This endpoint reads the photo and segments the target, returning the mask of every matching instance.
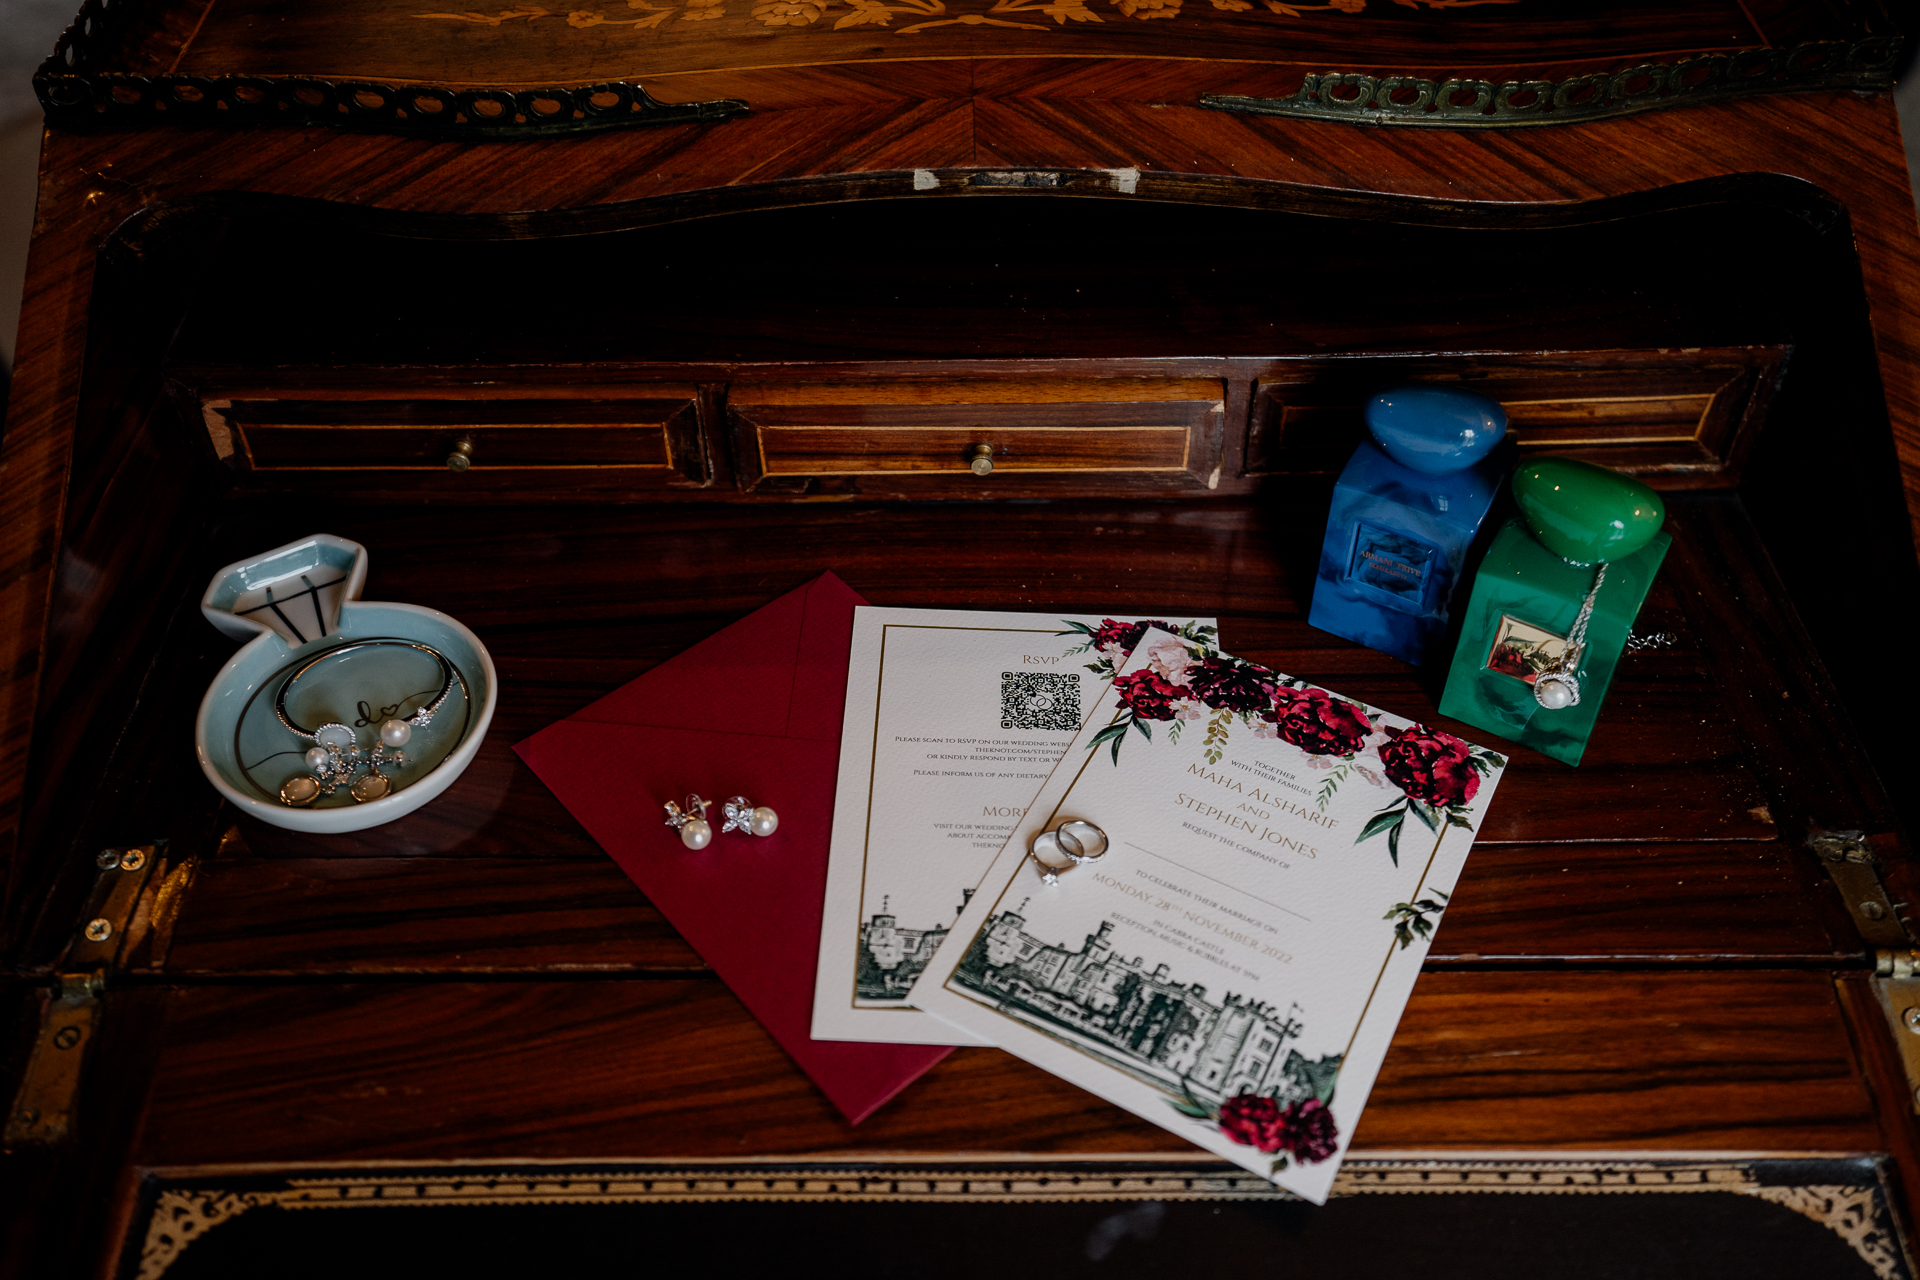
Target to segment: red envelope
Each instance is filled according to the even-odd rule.
[[[952,1050],[948,1047],[813,1040],[809,1033],[854,607],[867,602],[828,572],[514,747],[516,751],[852,1123],[857,1124]],[[662,802],[693,792],[709,800],[715,842],[702,852],[689,852],[663,822]],[[781,825],[771,837],[719,833],[722,801],[735,793],[777,809]]]

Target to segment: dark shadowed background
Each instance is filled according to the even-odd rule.
[[[32,222],[41,115],[31,85],[32,72],[51,51],[56,39],[78,9],[80,0],[0,0],[0,368],[11,371],[16,343],[20,297]],[[1920,169],[1920,76],[1913,73],[1911,66],[1898,91],[1910,169]]]

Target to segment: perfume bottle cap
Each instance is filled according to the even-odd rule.
[[[1508,419],[1500,403],[1485,396],[1451,387],[1408,384],[1375,395],[1366,406],[1365,421],[1375,441],[1393,460],[1415,471],[1440,475],[1470,467],[1485,457],[1505,434]]]
[[[1550,456],[1530,460],[1515,471],[1511,484],[1515,502],[1526,525],[1547,549],[1570,562],[1582,565],[1622,559],[1642,549],[1659,531],[1665,519],[1664,502],[1649,486],[1609,468],[1568,458]]]

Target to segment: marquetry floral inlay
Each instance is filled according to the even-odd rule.
[[[829,16],[834,30],[872,25],[889,28],[894,34],[907,35],[953,24],[1044,31],[1074,23],[1100,23],[1111,17],[1145,20],[1180,18],[1184,0],[996,0],[990,8],[960,12],[950,10],[945,0],[756,0],[751,6],[748,21],[777,32],[810,26]],[[682,3],[657,5],[644,0],[626,0],[626,10],[551,10],[539,7],[511,8],[492,13],[475,11],[414,14],[414,18],[499,27],[555,18],[576,29],[605,26],[655,30],[677,14],[680,21],[701,21],[726,17],[725,0],[686,0]],[[1334,0],[1321,4],[1297,4],[1276,0],[1209,0],[1213,9],[1230,12],[1265,10],[1289,19],[1365,14],[1370,0]],[[1513,5],[1521,0],[1374,0],[1378,3],[1418,10],[1446,10],[1487,5]],[[1098,2],[1112,11],[1104,16],[1090,7]],[[895,26],[896,16],[909,19]]]
[[[547,17],[564,18],[565,24],[578,30],[599,26],[619,26],[637,29],[655,28],[678,12],[681,21],[697,21],[723,18],[726,14],[724,0],[689,0],[683,5],[652,5],[643,0],[627,0],[628,10],[637,16],[578,10],[565,13],[538,7],[507,9],[491,14],[474,11],[414,14],[413,18],[441,20],[496,27],[511,23],[530,23]],[[796,3],[785,8],[813,8],[815,18],[819,12],[819,4],[802,5]],[[780,6],[760,5],[754,9],[757,17],[760,9]]]

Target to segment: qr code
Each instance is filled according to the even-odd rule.
[[[1005,729],[1078,731],[1081,724],[1080,676],[1076,673],[1003,672],[1001,696],[1001,727]]]

